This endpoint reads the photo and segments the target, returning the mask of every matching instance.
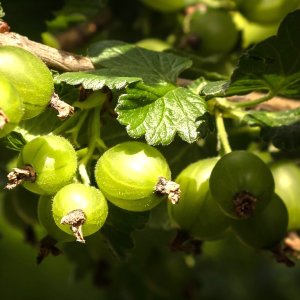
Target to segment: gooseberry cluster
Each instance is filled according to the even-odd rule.
[[[148,210],[159,204],[165,195],[171,202],[176,203],[180,196],[179,185],[171,181],[171,174],[168,164],[158,150],[146,144],[139,142],[130,142],[117,145],[108,150],[100,157],[95,168],[95,177],[98,188],[87,183],[80,183],[77,177],[78,161],[76,150],[69,140],[59,135],[51,133],[47,135],[33,136],[22,148],[14,166],[7,176],[8,182],[5,189],[12,189],[20,185],[30,192],[40,196],[37,208],[39,221],[55,240],[64,241],[70,240],[69,235],[74,235],[79,242],[85,242],[84,237],[93,234],[103,226],[108,214],[108,207],[106,198],[114,204],[124,209],[135,211],[143,211]],[[14,130],[21,120],[32,118],[42,113],[49,103],[54,92],[54,86],[51,73],[47,67],[39,58],[27,51],[16,47],[6,46],[0,48],[0,115],[1,133],[0,137],[4,137]],[[78,105],[81,109],[89,109],[99,104],[99,93],[96,92],[85,100],[86,106]],[[13,73],[15,69],[19,69],[17,73]]]
[[[58,227],[54,226],[54,219],[59,227],[71,234],[75,235],[78,241],[84,241],[81,226],[88,219],[87,223],[84,227],[84,234],[88,235],[98,230],[103,224],[107,215],[107,203],[99,189],[81,184],[72,183],[77,169],[77,154],[72,144],[66,139],[57,135],[36,136],[25,144],[18,157],[15,168],[7,175],[8,179],[7,189],[11,189],[21,184],[31,192],[42,196],[38,208],[38,214],[40,221],[54,237],[64,238],[62,233],[57,233]],[[0,137],[4,137],[14,130],[23,119],[30,119],[42,113],[49,104],[54,92],[54,85],[51,72],[41,60],[31,53],[21,48],[10,46],[1,46],[0,52]],[[52,206],[53,194],[56,200]],[[69,199],[66,203],[61,200]],[[65,227],[60,224],[70,225]],[[57,215],[61,214],[60,219]]]
[[[223,156],[203,159],[188,166],[180,173],[176,180],[181,186],[181,199],[177,206],[169,206],[169,215],[175,225],[179,230],[184,232],[187,240],[189,236],[201,240],[213,240],[222,238],[230,231],[234,233],[241,242],[256,249],[268,249],[277,255],[285,247],[283,242],[288,232],[300,229],[300,223],[297,217],[299,209],[298,196],[298,182],[300,178],[300,168],[288,161],[278,161],[269,165],[256,155],[246,151],[233,151]]]
[[[191,238],[202,241],[219,239],[225,236],[228,231],[233,231],[242,242],[252,247],[260,249],[276,249],[289,230],[299,228],[299,221],[290,216],[298,209],[296,200],[297,186],[295,174],[300,178],[300,170],[293,164],[287,164],[287,169],[283,163],[274,163],[269,166],[256,155],[245,151],[233,151],[221,157],[206,158],[193,163],[180,172],[175,181],[171,181],[171,172],[167,162],[163,156],[157,149],[142,142],[125,142],[111,147],[98,158],[94,170],[94,175],[97,187],[79,182],[76,176],[77,166],[77,158],[76,151],[68,140],[60,136],[47,135],[34,138],[24,146],[18,157],[17,166],[8,176],[11,184],[21,183],[28,190],[40,196],[37,209],[39,221],[46,229],[49,235],[59,241],[73,241],[72,234],[80,242],[85,242],[84,237],[93,234],[103,226],[108,215],[108,207],[107,200],[116,206],[125,210],[139,212],[152,209],[165,198],[169,198],[168,209],[169,216],[174,226]],[[286,197],[285,190],[288,185],[294,186]],[[282,182],[283,176],[288,178]]]
[[[293,176],[289,176],[288,182],[293,185],[287,197],[285,191],[286,187],[282,185],[280,165],[274,164],[270,167],[254,154],[244,151],[233,151],[221,157],[206,158],[187,166],[177,177],[175,181],[171,181],[171,172],[167,161],[157,149],[143,142],[130,141],[118,144],[110,148],[97,158],[94,170],[95,186],[86,182],[81,182],[78,178],[78,156],[74,147],[67,138],[53,134],[34,137],[24,145],[17,158],[16,165],[7,176],[8,180],[7,189],[11,189],[21,184],[24,188],[40,197],[36,208],[39,221],[46,229],[49,235],[58,241],[69,241],[75,239],[80,242],[85,242],[84,237],[93,234],[103,226],[108,215],[108,207],[107,200],[121,209],[137,212],[149,210],[155,207],[165,198],[169,199],[168,212],[174,226],[187,233],[190,238],[201,240],[211,240],[223,237],[231,229],[241,241],[253,247],[263,249],[276,247],[290,229],[298,228],[298,221],[291,216],[295,205],[294,201],[298,186],[294,181]],[[53,83],[51,73],[43,62],[27,51],[13,47],[2,47],[0,51],[1,117],[2,122],[1,137],[12,131],[21,119],[34,117],[43,111],[48,104],[53,93]],[[87,98],[86,105],[80,104],[82,109],[92,109],[99,100],[97,92]],[[7,65],[9,61],[21,67],[17,77],[9,73]],[[43,81],[42,88],[37,97],[33,97],[37,78]],[[291,175],[300,171],[293,165],[289,165]]]
[[[76,181],[77,161],[77,154],[71,143],[66,138],[56,135],[47,135],[37,137],[25,144],[17,159],[17,166],[8,175],[9,182],[5,188],[11,189],[20,184],[29,191],[41,196],[38,205],[38,219],[52,237],[60,241],[68,240],[66,234],[74,235],[79,242],[85,242],[84,237],[93,234],[103,226],[108,214],[107,199],[120,208],[133,211],[143,211],[148,210],[159,204],[164,197],[168,197],[172,203],[177,203],[180,197],[179,185],[170,180],[171,172],[165,159],[156,148],[140,142],[127,142],[119,144],[109,149],[99,158],[95,168],[95,178],[99,188]]]

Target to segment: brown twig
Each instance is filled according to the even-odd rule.
[[[56,49],[30,40],[26,37],[16,33],[12,32],[7,32],[5,33],[0,33],[0,45],[2,46],[6,45],[15,46],[19,47],[31,52],[39,57],[51,68],[62,71],[81,71],[95,69],[90,59],[87,57]]]

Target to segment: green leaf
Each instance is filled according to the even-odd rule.
[[[28,120],[24,120],[20,122],[18,126],[8,135],[1,139],[1,143],[7,148],[17,151],[21,151],[24,145],[31,140],[38,136],[50,134],[54,129],[61,125],[65,121],[61,121],[57,116],[55,111],[48,108],[43,112],[39,115],[35,117]]]
[[[166,145],[170,144],[177,133],[185,141],[189,143],[195,142],[200,137],[204,137],[207,132],[207,114],[206,102],[199,96],[187,89],[170,85],[147,85],[140,82],[130,85],[126,90],[126,94],[121,95],[119,99],[119,103],[116,108],[118,115],[118,119],[121,124],[126,125],[127,132],[131,137],[136,138],[140,137],[144,134],[148,144],[153,145],[161,144]]]
[[[186,86],[190,91],[196,94],[200,94],[204,87],[208,84],[207,80],[203,77],[197,78],[199,79],[194,80]]]
[[[104,226],[102,227],[101,231],[109,243],[111,249],[118,258],[122,259],[126,258],[129,252],[134,246],[134,242],[132,234],[135,230],[144,228],[148,220],[149,216],[149,212],[136,212],[126,211],[117,207],[113,205],[109,205],[109,214]]]
[[[170,53],[190,59],[192,62],[192,66],[188,69],[184,71],[181,75],[182,78],[193,79],[201,77],[207,78],[205,79],[210,80],[221,80],[228,79],[229,76],[223,75],[215,71],[209,71],[211,70],[220,69],[220,67],[224,62],[224,56],[220,55],[213,55],[204,57],[200,56],[195,53],[188,52],[184,50],[170,48],[165,50],[165,52]]]
[[[277,127],[290,125],[299,121],[300,121],[300,108],[299,108],[291,110],[274,112],[260,111],[249,111],[243,120],[244,121],[245,121],[250,125],[266,126],[273,127]]]
[[[244,121],[253,126],[254,125],[262,127],[261,134],[264,139],[273,143],[277,147],[281,149],[294,149],[300,147],[300,108],[291,110],[276,112],[254,111],[249,111],[243,120]]]
[[[47,27],[52,31],[56,31],[65,29],[72,25],[85,21],[90,18],[98,14],[101,9],[103,9],[103,1],[95,0],[84,1],[80,0],[65,0],[63,6],[58,10],[54,12],[55,18],[46,21]]]
[[[237,68],[234,72],[231,78],[231,82],[226,92],[227,95],[238,94],[244,94],[253,91],[261,90],[271,92],[275,95],[278,95],[295,98],[300,97],[300,36],[299,32],[300,24],[300,9],[287,15],[279,27],[277,35],[269,38],[258,44],[242,55]]]
[[[261,131],[261,135],[264,140],[271,141],[277,148],[285,150],[299,149],[300,147],[300,122],[297,122],[290,125],[277,127],[263,127]]]
[[[19,132],[12,131],[12,132],[0,140],[1,144],[2,144],[7,148],[16,151],[20,152],[23,148],[24,146],[27,142],[24,138],[22,134],[18,133]]]
[[[111,89],[119,89],[123,88],[130,83],[143,79],[139,77],[128,77],[120,75],[120,72],[115,72],[115,70],[104,69],[95,70],[78,72],[66,72],[56,77],[55,79],[56,83],[65,82],[71,85],[82,85],[86,89],[98,90],[103,88],[105,85]]]
[[[125,77],[136,77],[141,78],[145,83],[152,84],[166,81],[175,83],[178,76],[182,71],[190,67],[192,63],[189,59],[169,53],[157,52],[149,50],[130,44],[118,41],[102,41],[91,46],[88,51],[88,54],[96,68],[105,68],[110,70],[114,74]]]
[[[128,135],[126,130],[125,127],[118,122],[115,117],[107,113],[102,116],[102,120],[104,125],[101,129],[101,136],[107,147],[111,147],[119,143],[126,142],[124,141],[132,140]]]
[[[31,139],[30,136],[36,136],[50,134],[53,130],[64,122],[60,120],[57,116],[57,112],[51,109],[47,108],[46,110],[39,115],[31,119],[22,121],[17,129],[19,132],[23,134],[26,140]],[[26,137],[28,133],[29,137]]]
[[[225,80],[220,80],[216,81],[206,82],[204,85],[203,84],[199,92],[200,95],[208,97],[222,97],[226,96],[226,90],[228,87],[229,82]]]
[[[140,48],[134,45],[116,41],[104,41],[94,44],[89,50],[89,55],[97,70],[82,71],[80,72],[67,72],[55,77],[55,82],[58,83],[64,82],[71,85],[82,85],[86,89],[98,90],[106,86],[112,89],[121,89],[127,86],[128,84],[142,80],[147,83],[171,82],[175,82],[179,74],[184,70],[191,66],[191,60],[167,53],[161,53]]]

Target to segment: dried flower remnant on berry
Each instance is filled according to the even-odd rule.
[[[70,227],[73,233],[76,238],[76,241],[83,243],[85,243],[84,236],[83,238],[82,226],[86,221],[86,217],[84,212],[80,209],[77,209],[70,212],[61,219],[61,224],[68,225],[72,226]]]

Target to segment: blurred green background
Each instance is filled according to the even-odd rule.
[[[240,300],[261,299],[291,300],[299,298],[300,288],[299,284],[300,270],[299,265],[290,268],[276,262],[270,253],[255,251],[244,246],[230,234],[223,240],[204,243],[202,255],[194,256],[170,251],[168,245],[174,235],[174,231],[163,231],[155,228],[140,230],[135,232],[136,245],[126,261],[122,261],[110,255],[107,249],[103,250],[102,245],[89,240],[85,246],[70,243],[65,249],[66,253],[58,256],[49,256],[40,264],[36,264],[37,248],[24,242],[24,235],[17,229],[10,226],[5,220],[1,209],[0,220],[1,237],[0,242],[0,285],[2,297],[18,300],[29,299],[94,299],[228,299]],[[92,253],[98,253],[102,263],[94,256],[91,262]],[[34,229],[39,236],[42,231],[38,226]],[[93,251],[86,251],[88,243]]]
[[[4,217],[2,206],[3,202],[3,192],[0,192],[0,288],[1,298],[17,300],[42,299],[88,299],[149,300],[153,299],[192,300],[196,299],[217,300],[221,299],[240,300],[263,300],[267,299],[280,300],[295,300],[300,298],[300,265],[290,268],[276,262],[270,253],[255,251],[244,246],[230,234],[220,241],[204,243],[202,255],[194,256],[170,251],[168,244],[176,233],[171,230],[163,230],[153,226],[143,230],[139,230],[134,233],[136,244],[127,259],[121,260],[113,255],[106,243],[101,240],[101,235],[87,241],[86,245],[69,244],[62,247],[63,254],[55,257],[51,255],[40,264],[36,264],[37,247],[24,242],[24,233],[18,229],[11,226]],[[50,37],[55,38],[71,27],[96,18],[98,12],[104,13],[107,2],[111,5],[116,21],[107,23],[104,29],[86,37],[79,44],[73,45],[73,51],[82,52],[90,41],[108,38],[121,38],[126,41],[137,41],[143,37],[151,37],[151,33],[156,32],[153,37],[157,38],[163,36],[170,28],[174,29],[179,17],[173,14],[164,15],[148,10],[137,0],[120,1],[114,0],[107,1],[91,0],[27,0],[1,0],[2,5],[6,14],[5,19],[14,31],[27,36],[33,40],[56,44]],[[43,230],[36,224],[34,229],[38,237],[43,236]],[[0,152],[0,164],[6,164],[5,155]],[[46,37],[42,37],[42,33],[47,33]],[[151,24],[157,25],[151,29]],[[156,20],[152,24],[149,20]]]

